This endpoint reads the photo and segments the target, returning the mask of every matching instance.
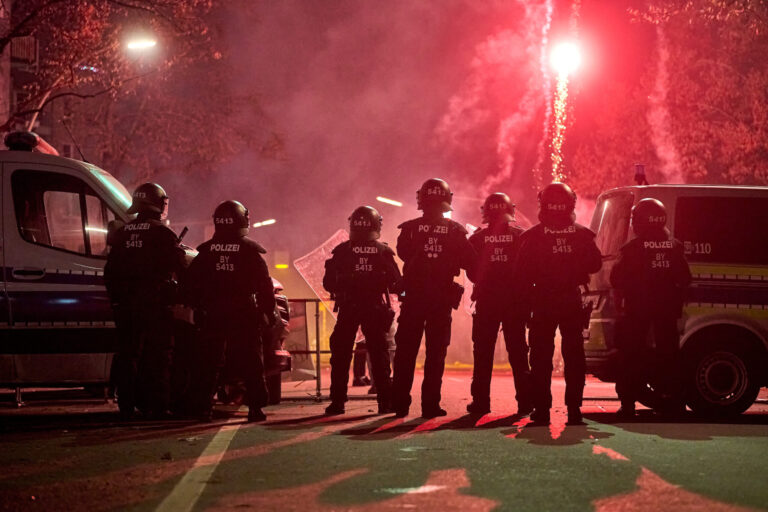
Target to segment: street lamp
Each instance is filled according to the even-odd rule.
[[[137,39],[132,39],[126,42],[125,46],[128,50],[135,51],[142,51],[147,50],[153,48],[157,45],[157,41],[151,38],[135,38]]]
[[[403,207],[403,203],[395,200],[380,196],[377,196],[376,199],[378,201],[387,204],[399,207]]]
[[[263,221],[254,223],[253,226],[255,228],[259,228],[259,227],[271,225],[276,223],[276,219],[268,219]]]

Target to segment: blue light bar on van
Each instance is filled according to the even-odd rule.
[[[132,201],[130,196],[127,191],[114,177],[102,170],[91,166],[90,171],[112,194],[126,209],[131,205]]]

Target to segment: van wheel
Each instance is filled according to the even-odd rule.
[[[278,373],[271,375],[266,376],[266,383],[268,394],[268,405],[278,405],[281,401],[281,384],[282,380],[281,373]]]
[[[708,416],[721,417],[741,414],[753,404],[759,392],[759,385],[755,367],[756,355],[743,345],[720,343],[704,344],[695,348],[685,357],[684,370],[686,401],[693,411]]]

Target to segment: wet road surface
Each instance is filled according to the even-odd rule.
[[[25,393],[26,407],[16,408],[8,392],[0,403],[0,510],[299,510],[608,510],[768,510],[768,393],[763,389],[760,402],[739,418],[717,423],[700,420],[691,413],[672,423],[641,409],[637,422],[617,422],[614,386],[589,379],[585,394],[585,426],[566,426],[562,379],[553,379],[554,402],[551,426],[533,426],[527,417],[516,417],[511,373],[494,374],[492,412],[479,419],[466,415],[471,372],[446,372],[443,398],[448,417],[423,420],[416,405],[405,419],[377,415],[375,400],[363,397],[367,388],[350,388],[358,397],[348,402],[345,416],[323,417],[324,402],[286,400],[280,405],[266,408],[267,422],[248,425],[245,408],[219,406],[214,423],[202,424],[189,421],[119,422],[115,405],[71,389]],[[303,397],[313,388],[284,383],[284,394]],[[417,405],[419,373],[414,388]]]

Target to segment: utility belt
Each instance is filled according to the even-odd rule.
[[[210,303],[204,304],[200,307],[195,309],[195,325],[201,328],[214,324],[236,322],[249,322],[254,323],[256,328],[262,328],[268,324],[265,315],[272,312],[262,312],[257,302],[255,294],[250,295],[215,303]]]
[[[383,330],[389,331],[395,317],[395,313],[392,308],[389,290],[385,290],[379,294],[364,294],[344,293],[344,292],[332,294],[331,298],[335,301],[333,311],[338,312],[340,308],[346,307],[371,308]]]
[[[439,289],[433,288],[415,288],[406,289],[405,296],[405,302],[417,304],[417,303],[430,304],[444,304],[449,306],[453,309],[459,309],[465,288],[457,282],[451,281],[447,286]]]
[[[389,304],[389,294],[387,291],[373,292],[365,292],[358,290],[353,291],[346,291],[336,292],[331,295],[331,298],[335,303],[333,312],[337,312],[340,307],[351,305],[360,305],[369,307],[373,307],[386,304]]]
[[[178,283],[174,280],[167,280],[158,282],[150,282],[142,281],[115,291],[115,302],[133,307],[152,308],[169,307],[177,302],[178,290]]]

